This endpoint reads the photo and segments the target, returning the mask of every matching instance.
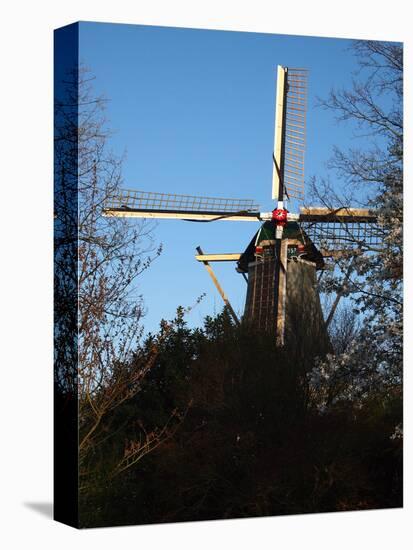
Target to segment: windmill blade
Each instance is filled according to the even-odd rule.
[[[324,250],[324,255],[328,255],[329,251],[339,252],[341,248],[351,249],[375,246],[379,246],[383,239],[383,231],[377,223],[377,216],[375,212],[368,209],[344,207],[336,209],[321,207],[307,207],[300,209],[299,221],[302,228],[306,234],[312,241],[317,243],[320,248]]]
[[[106,200],[104,207],[104,216],[177,219],[206,222],[220,220],[243,221],[256,221],[260,219],[259,206],[251,199],[234,199],[173,194],[141,191],[137,190],[121,190]]]
[[[304,197],[304,166],[306,123],[308,73],[307,69],[288,68],[278,66],[275,132],[273,160],[274,159],[272,196],[273,200],[284,201],[284,195],[288,198],[295,198],[301,201]]]

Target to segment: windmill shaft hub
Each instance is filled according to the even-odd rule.
[[[274,219],[273,214],[274,210],[270,212],[260,212],[259,217],[260,221],[270,221]],[[300,215],[295,213],[291,213],[287,211],[287,221],[299,221],[300,217]]]
[[[284,226],[287,224],[288,218],[288,211],[284,208],[277,208],[272,211],[272,219],[276,222],[277,226]]]

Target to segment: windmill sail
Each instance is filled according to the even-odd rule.
[[[304,167],[306,120],[308,71],[304,69],[279,67],[278,66],[277,85],[276,112],[274,148],[274,156],[272,198],[279,201],[295,198],[301,201],[304,197]]]
[[[324,207],[302,207],[300,210],[300,224],[304,232],[312,241],[317,243],[319,247],[325,251],[332,250],[360,248],[360,249],[379,246],[383,241],[383,229],[377,224],[377,216],[374,211],[364,208],[359,208],[341,207],[336,209]]]
[[[207,197],[132,190],[120,190],[105,202],[104,211],[104,216],[158,218],[181,219],[193,221],[212,221],[220,219],[238,221],[257,221],[260,215],[258,206],[252,199],[242,199]]]

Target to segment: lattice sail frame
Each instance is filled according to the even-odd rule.
[[[307,96],[308,84],[308,73],[307,69],[284,67],[279,65],[277,69],[277,83],[275,109],[275,125],[274,138],[272,192],[272,199],[281,202],[287,199],[304,200],[304,165],[306,130]]]
[[[259,206],[253,199],[238,199],[228,198],[206,197],[143,191],[121,189],[114,195],[106,200],[104,208],[110,210],[115,210],[120,209],[146,211],[157,210],[169,212],[217,212],[222,213],[259,212]]]
[[[307,97],[308,93],[308,70],[301,68],[288,68],[286,72],[285,140],[284,145],[284,184],[287,198],[300,200],[304,200],[304,166],[305,156],[306,134]]]
[[[344,221],[334,220],[336,221],[301,221],[300,225],[306,236],[321,250],[325,253],[341,250],[352,250],[356,249],[363,250],[368,250],[375,247],[382,247],[384,236],[383,229],[375,223],[363,221]]]

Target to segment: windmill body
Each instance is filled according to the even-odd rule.
[[[323,244],[323,227],[330,229],[330,234],[325,233],[324,237],[342,244],[349,228],[356,229],[361,240],[369,233],[366,229],[376,223],[376,215],[368,209],[315,207],[301,208],[299,213],[289,212],[285,205],[293,199],[304,200],[304,166],[307,86],[307,70],[278,66],[275,118],[275,133],[273,155],[272,198],[275,202],[273,211],[261,212],[254,200],[216,198],[130,190],[121,190],[105,204],[104,216],[136,218],[180,219],[193,222],[208,223],[216,221],[261,222],[260,227],[243,253],[221,254],[204,254],[198,246],[196,259],[204,264],[235,321],[238,320],[210,265],[211,261],[237,261],[237,269],[247,280],[246,303],[242,322],[253,323],[261,330],[274,334],[280,347],[303,333],[312,341],[317,341],[322,349],[327,350],[329,344],[316,285],[316,270],[324,268],[323,251],[315,246],[314,239]]]
[[[238,261],[238,271],[246,273],[248,282],[244,315],[244,322],[252,323],[261,330],[268,332],[277,330],[284,332],[298,323],[291,323],[292,319],[288,312],[295,308],[294,319],[298,322],[297,313],[302,310],[303,318],[298,324],[305,324],[305,309],[302,304],[299,309],[296,297],[298,294],[293,290],[295,285],[302,286],[303,282],[300,282],[300,271],[311,273],[311,281],[307,289],[307,300],[314,301],[312,294],[316,294],[315,283],[316,270],[324,268],[324,258],[311,241],[304,235],[297,222],[290,222],[284,227],[280,250],[280,257],[279,262],[275,254],[275,247],[276,221],[267,221],[260,228]],[[277,310],[275,301],[277,294],[276,289],[277,281],[280,306],[283,315],[277,318]],[[302,276],[303,281],[309,282],[309,277]],[[291,276],[294,269],[295,275]]]

